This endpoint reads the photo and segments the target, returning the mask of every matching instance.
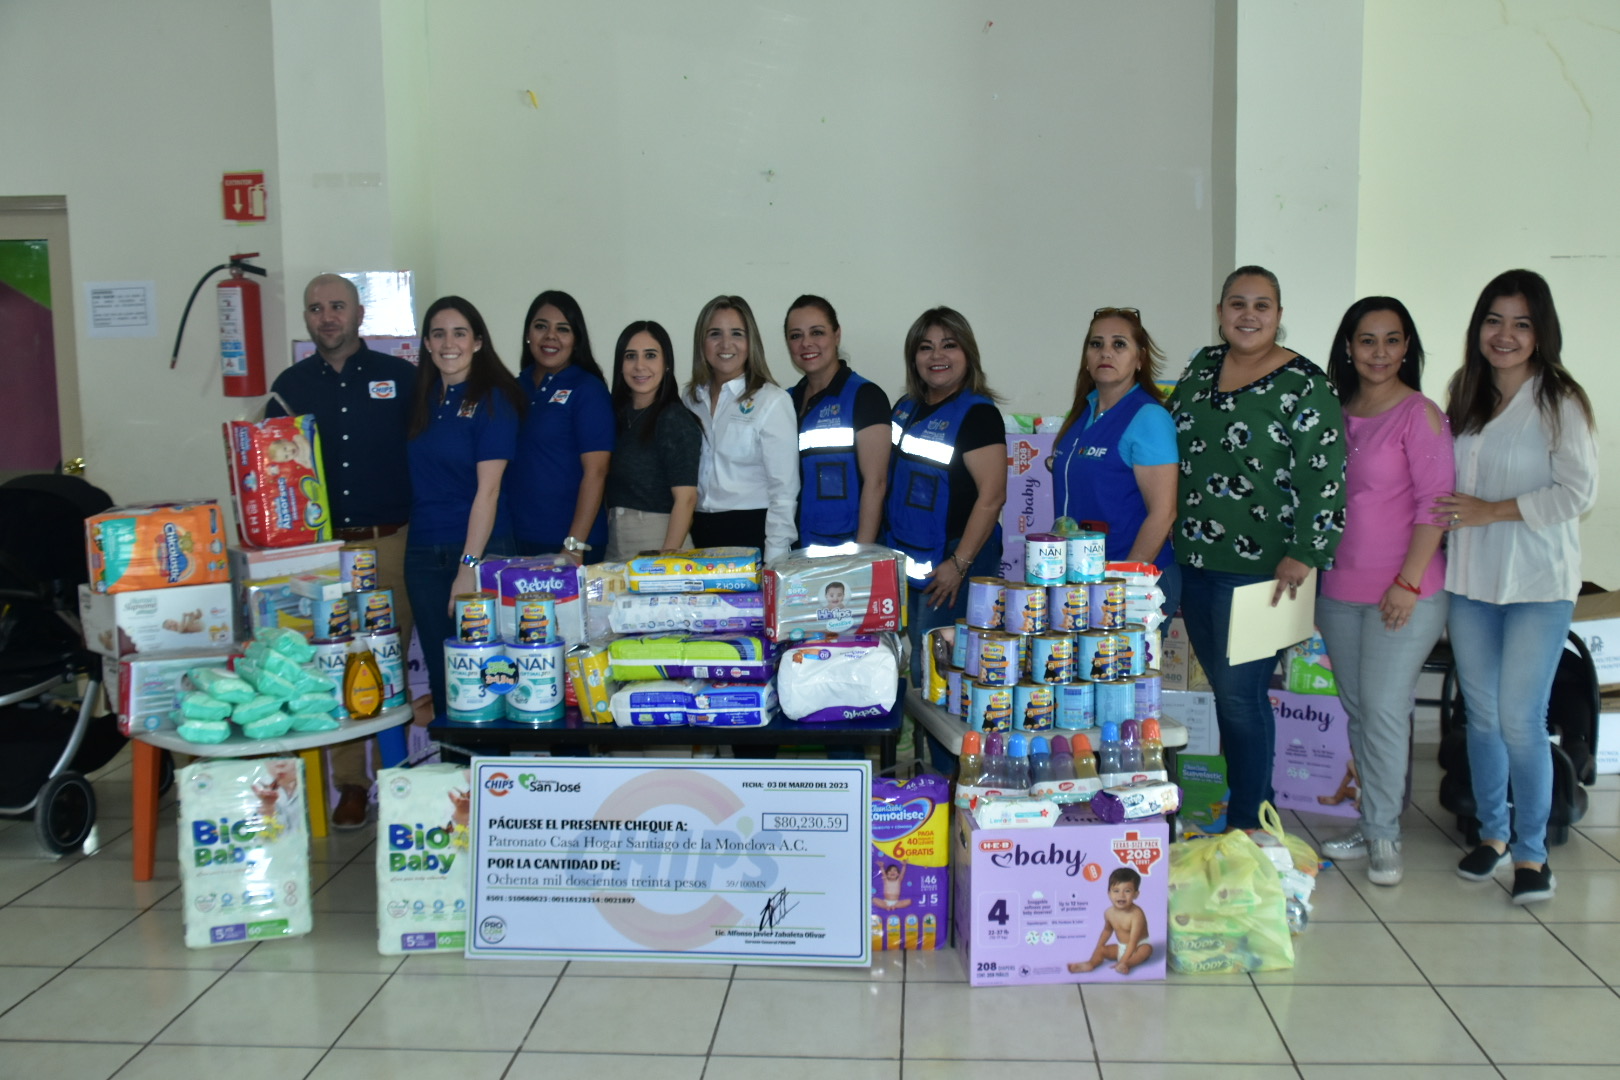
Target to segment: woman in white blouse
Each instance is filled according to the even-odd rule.
[[[1552,683],[1568,631],[1581,578],[1578,518],[1597,502],[1597,454],[1590,401],[1562,363],[1560,322],[1546,280],[1530,270],[1510,270],[1488,283],[1477,303],[1467,331],[1465,363],[1451,382],[1447,412],[1455,438],[1457,492],[1435,503],[1435,523],[1449,530],[1446,587],[1451,596],[1449,632],[1468,719],[1467,746],[1481,842],[1458,863],[1459,876],[1482,882],[1511,859],[1515,868],[1511,902],[1523,905],[1552,897],[1556,883],[1547,861],[1545,835],[1551,802],[1552,770],[1545,719]]]
[[[758,327],[748,304],[742,297],[721,295],[706,303],[695,324],[692,376],[682,399],[701,422],[705,433],[699,469],[698,502],[690,530],[695,547],[732,546],[760,547],[767,562],[787,552],[797,538],[795,515],[800,485],[796,415],[790,396],[771,377]]]

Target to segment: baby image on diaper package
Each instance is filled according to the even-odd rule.
[[[312,930],[309,879],[310,852],[303,763],[296,756],[253,760],[204,759],[180,770],[180,869],[186,946],[195,948],[304,935]]]
[[[461,953],[465,945],[470,880],[468,871],[470,782],[467,768],[441,764],[381,770],[378,774],[378,832],[376,871],[378,890],[378,949],[382,955],[401,955],[435,951]]]
[[[888,779],[873,779],[871,809],[872,859],[872,898],[870,924],[873,950],[944,948],[948,944],[949,878],[947,869],[949,846],[950,781],[938,775],[922,775],[904,784]]]

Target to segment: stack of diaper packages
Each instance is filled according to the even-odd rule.
[[[309,733],[338,730],[344,717],[337,683],[315,665],[316,649],[297,632],[283,628],[262,628],[229,669],[204,662],[185,671],[182,686],[191,688],[182,694],[171,721],[180,736],[195,743],[216,744],[226,741],[237,731],[250,740],[277,739],[291,732]]]
[[[774,651],[762,633],[764,602],[760,589],[759,550],[752,548],[713,548],[633,559],[625,568],[626,592],[614,597],[607,615],[616,637],[606,644],[611,679],[616,685],[608,705],[613,721],[621,726],[665,726],[678,725],[752,727],[767,725],[776,706]]]
[[[296,757],[251,760],[202,759],[180,771],[179,846],[186,946],[195,948],[306,935],[312,930],[309,878],[310,849],[303,763]]]
[[[470,896],[470,848],[469,814],[471,787],[468,768],[437,764],[408,768],[383,769],[378,774],[378,833],[376,868],[378,891],[378,950],[385,955],[464,951]]]

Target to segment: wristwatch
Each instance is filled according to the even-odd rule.
[[[591,551],[591,545],[572,536],[567,536],[563,542],[563,549],[571,553],[581,553]]]
[[[461,565],[471,568],[477,568],[480,564],[480,557],[468,554],[463,554],[460,559]]]

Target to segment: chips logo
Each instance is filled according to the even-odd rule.
[[[503,797],[510,793],[515,787],[515,782],[504,772],[491,773],[485,781],[484,786],[487,793],[495,797]]]
[[[1028,471],[1039,458],[1039,449],[1025,439],[1019,439],[1009,443],[1008,470],[1017,475],[1021,475]]]
[[[395,380],[379,380],[368,383],[368,390],[370,398],[377,400],[390,400],[395,398],[397,393]]]
[[[549,403],[562,404],[566,404],[571,394],[571,389],[560,389],[555,391],[549,400]]]
[[[1114,839],[1109,846],[1121,864],[1131,866],[1144,876],[1148,874],[1152,866],[1163,857],[1162,842],[1156,837],[1143,838],[1138,831],[1132,830],[1126,832],[1122,838]]]

